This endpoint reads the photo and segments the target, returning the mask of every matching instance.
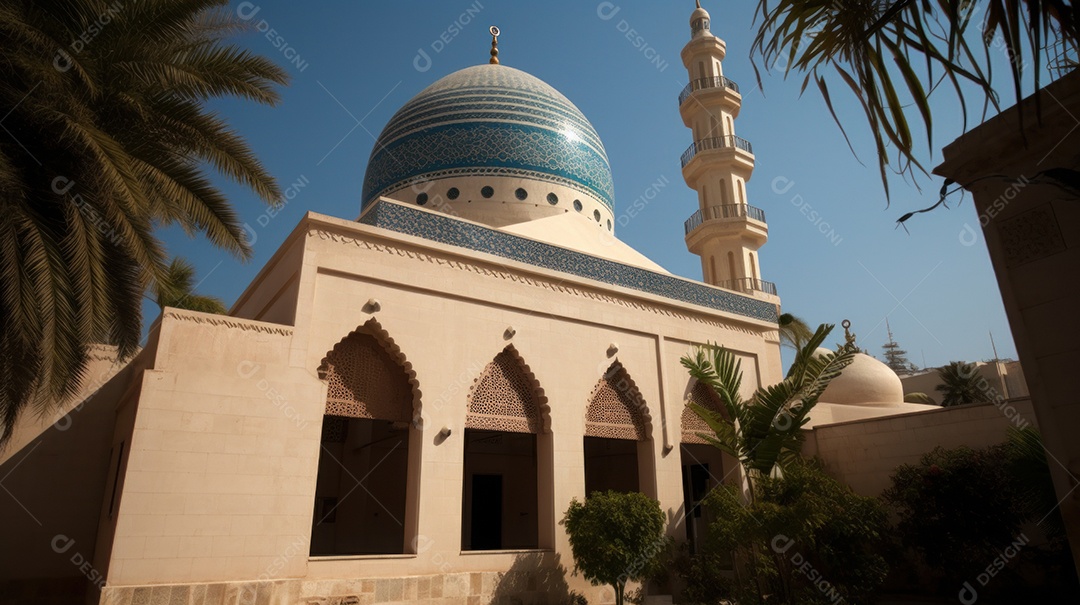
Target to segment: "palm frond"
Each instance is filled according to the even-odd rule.
[[[121,10],[106,0],[13,0],[0,5],[0,113],[11,136],[0,137],[0,300],[0,448],[5,444],[21,409],[53,405],[74,394],[85,372],[87,346],[101,342],[116,344],[122,359],[136,352],[141,334],[141,303],[146,290],[166,278],[166,257],[154,230],[172,222],[243,258],[249,255],[238,217],[223,193],[210,180],[211,169],[244,185],[265,201],[278,204],[281,189],[244,140],[220,117],[207,110],[206,101],[231,96],[270,105],[279,101],[278,87],[287,81],[284,69],[231,43],[227,37],[253,26],[238,17],[225,0],[166,0],[126,3]],[[224,309],[219,301],[189,292],[169,302],[214,313]],[[66,51],[92,25],[96,36],[76,53]]]
[[[983,102],[982,118],[991,109],[998,109],[991,50],[1001,35],[1016,101],[1021,101],[1024,81],[1031,81],[1037,91],[1040,87],[1043,49],[1059,41],[1074,49],[1080,44],[1080,14],[1069,0],[991,0],[981,3],[958,0],[870,2],[859,0],[759,0],[755,21],[759,25],[751,51],[758,80],[761,85],[760,61],[767,69],[779,64],[784,74],[804,73],[803,89],[813,77],[831,115],[848,139],[827,82],[830,71],[848,88],[861,107],[874,142],[882,183],[888,200],[888,171],[911,177],[926,173],[917,154],[908,108],[914,108],[929,150],[932,154],[933,122],[928,100],[935,87],[925,85],[947,79],[960,106],[966,129],[969,96],[979,96]],[[985,6],[985,16],[979,32],[970,27]],[[1029,55],[1035,65],[1024,70]],[[920,58],[925,65],[917,69],[914,62]]]

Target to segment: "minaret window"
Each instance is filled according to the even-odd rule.
[[[547,196],[547,200],[549,204],[553,205],[557,205],[559,200],[557,195],[554,193],[549,193]]]
[[[456,200],[460,195],[460,191],[456,187],[452,187],[447,191],[447,195],[448,199],[452,200]]]
[[[481,189],[481,195],[485,198],[489,198],[493,197],[494,193],[494,189],[490,186],[486,186]]]
[[[515,191],[515,195],[518,200],[526,200],[528,196],[528,192],[523,188],[519,188]]]
[[[583,206],[580,200],[574,200],[573,204],[574,208],[576,211],[581,212],[583,208]]]

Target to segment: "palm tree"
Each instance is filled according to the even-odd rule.
[[[809,2],[802,0],[758,0],[760,24],[751,55],[769,67],[781,65],[784,73],[804,73],[803,88],[815,84],[839,127],[844,129],[834,108],[828,74],[834,75],[833,85],[850,90],[862,107],[876,144],[882,183],[888,196],[887,166],[909,176],[925,171],[913,152],[916,141],[908,122],[907,108],[913,105],[923,123],[928,146],[932,147],[932,119],[928,98],[943,84],[955,94],[966,119],[968,99],[974,94],[981,103],[984,118],[989,108],[999,108],[991,66],[1004,49],[1017,102],[1022,99],[1022,86],[1029,80],[1038,91],[1043,67],[1043,49],[1056,43],[1075,53],[1080,41],[1080,13],[1070,0],[989,0],[980,3],[967,0],[916,1],[912,0],[836,0]],[[1030,54],[1035,66],[1025,72],[1026,54]]]
[[[921,392],[913,392],[904,394],[903,401],[907,403],[911,403],[929,405],[938,405],[936,401],[932,397],[925,393]]]
[[[834,327],[823,323],[798,351],[795,360],[783,381],[775,385],[758,388],[749,401],[743,401],[740,394],[742,376],[741,365],[734,353],[722,347],[711,345],[697,348],[692,355],[682,357],[681,362],[692,377],[714,391],[723,407],[723,411],[716,411],[688,402],[691,409],[708,424],[713,434],[699,434],[709,443],[739,460],[749,483],[749,498],[754,499],[757,479],[770,475],[778,464],[782,466],[798,457],[803,437],[802,428],[821,394],[832,380],[853,360],[854,350],[844,344],[836,352],[820,354],[816,352]]]
[[[215,314],[226,314],[228,310],[222,300],[216,297],[196,294],[194,290],[198,286],[195,282],[195,268],[183,258],[175,257],[168,267],[165,276],[154,284],[155,300],[161,309],[170,307]]]
[[[942,383],[934,388],[943,394],[941,406],[946,407],[976,402],[985,401],[988,399],[979,384],[980,380],[976,365],[955,361],[937,370]]]
[[[807,341],[812,337],[814,333],[806,322],[800,318],[790,313],[784,313],[779,316],[778,320],[780,341],[782,345],[787,346],[796,350],[800,350]]]
[[[113,343],[125,359],[136,350],[141,332],[140,304],[144,292],[167,274],[166,258],[154,228],[174,224],[244,259],[251,255],[238,217],[209,176],[215,171],[243,184],[268,203],[280,199],[280,189],[243,139],[221,118],[205,108],[209,98],[236,97],[266,104],[277,103],[276,86],[287,82],[284,70],[224,40],[245,26],[222,0],[166,0],[110,4],[102,0],[8,0],[0,4],[0,127],[0,410],[0,445],[4,444],[21,409],[58,402],[74,394],[85,371],[88,343]]]

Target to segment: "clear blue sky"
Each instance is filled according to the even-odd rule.
[[[254,261],[244,263],[171,229],[164,234],[171,253],[188,257],[198,267],[201,293],[217,295],[231,305],[307,210],[352,219],[358,215],[364,170],[375,139],[396,109],[441,76],[488,60],[490,24],[501,27],[501,61],[541,78],[565,94],[590,119],[604,141],[614,173],[617,217],[654,185],[660,193],[635,217],[621,220],[616,235],[674,273],[700,280],[700,260],[685,249],[682,224],[696,209],[696,196],[681,179],[679,156],[692,141],[678,114],[677,96],[688,80],[678,54],[689,38],[688,21],[694,2],[550,0],[542,3],[501,0],[401,2],[293,2],[262,0],[230,4],[260,29],[242,36],[239,43],[284,65],[293,78],[279,106],[271,108],[230,101],[214,105],[245,136],[284,189],[297,182],[292,199],[271,218],[254,195],[222,178],[217,179],[257,236]],[[861,347],[880,357],[887,316],[896,338],[919,366],[992,358],[989,334],[992,330],[1000,357],[1016,355],[993,273],[971,201],[910,220],[910,234],[894,228],[896,217],[935,202],[940,179],[921,178],[922,191],[896,178],[891,207],[887,207],[869,137],[858,106],[839,91],[833,94],[863,164],[852,155],[815,89],[799,97],[801,78],[764,74],[764,95],[749,60],[754,2],[705,0],[714,32],[728,43],[724,74],[738,82],[745,98],[735,131],[753,143],[758,163],[748,189],[751,204],[766,210],[771,238],[759,255],[764,279],[777,282],[784,309],[814,324],[852,319]],[[928,167],[941,162],[940,148],[962,132],[954,100],[945,96],[935,106],[935,150],[922,155]],[[961,243],[964,225],[974,226],[979,239],[972,246]],[[157,316],[156,306],[146,304],[147,325]],[[626,38],[631,28],[639,39]]]

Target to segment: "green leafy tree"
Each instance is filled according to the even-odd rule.
[[[216,297],[200,295],[195,292],[195,268],[184,259],[176,256],[170,264],[163,278],[157,281],[154,286],[155,296],[155,301],[161,309],[171,307],[215,314],[227,314],[227,309],[223,301]]]
[[[987,397],[980,385],[980,377],[975,364],[969,364],[955,361],[937,370],[942,383],[934,388],[943,394],[941,405],[945,407],[987,401]]]
[[[904,547],[939,581],[938,592],[943,596],[955,596],[957,587],[966,581],[971,582],[999,559],[1006,548],[1018,545],[995,573],[993,582],[979,587],[980,596],[1014,596],[1018,602],[1077,602],[1075,570],[1068,549],[1045,454],[1037,430],[1030,428],[1010,431],[1008,442],[980,449],[961,447],[953,449],[937,448],[923,456],[917,464],[898,466],[892,477],[892,486],[881,495],[897,512],[897,534]],[[1041,575],[1036,592],[1029,579]],[[1046,599],[1068,594],[1068,600]]]
[[[665,516],[656,501],[638,492],[626,493],[608,491],[591,493],[584,503],[573,499],[561,523],[566,527],[575,563],[574,573],[580,573],[594,585],[608,584],[615,590],[616,605],[623,605],[627,582],[647,579],[655,572],[661,554],[668,550],[669,540],[664,536]]]
[[[1080,13],[1070,0],[944,0],[936,1],[896,0],[876,2],[861,0],[806,1],[800,0],[758,0],[760,23],[751,54],[769,69],[778,66],[786,73],[803,73],[803,90],[812,83],[819,91],[839,127],[844,128],[832,104],[836,85],[849,92],[860,102],[875,142],[882,182],[888,196],[887,167],[911,177],[915,171],[926,173],[915,153],[916,137],[908,122],[908,111],[916,111],[924,127],[927,145],[932,149],[933,125],[929,99],[939,88],[953,92],[966,119],[969,98],[983,105],[983,116],[990,107],[999,108],[992,65],[1003,48],[1017,102],[1022,98],[1022,85],[1029,82],[1038,90],[1044,62],[1043,48],[1059,43],[1075,54],[1080,36]]]
[[[743,565],[733,580],[710,583],[711,593],[703,593],[696,577],[687,577],[688,582],[696,584],[691,592],[701,602],[715,602],[728,596],[741,604],[820,604],[841,602],[858,603],[870,602],[887,575],[887,511],[878,499],[860,496],[824,472],[818,463],[806,460],[786,466],[782,477],[763,477],[757,483],[758,498],[748,505],[743,502],[736,486],[724,485],[711,492],[704,503],[716,514],[705,535],[703,553],[706,558],[725,552],[734,552]]]
[[[713,434],[699,434],[710,444],[735,457],[740,463],[751,486],[758,478],[769,476],[779,462],[785,464],[798,458],[803,438],[802,428],[809,420],[809,414],[828,385],[852,361],[854,353],[847,345],[832,353],[818,353],[817,350],[835,326],[822,324],[797,352],[796,357],[784,380],[777,384],[757,389],[749,401],[744,401],[740,394],[742,375],[741,365],[734,353],[720,346],[710,345],[697,348],[692,355],[684,356],[681,361],[692,377],[715,392],[722,406],[722,411],[714,411],[689,402],[691,409],[707,423]],[[755,490],[750,489],[749,498],[755,497]]]
[[[73,395],[86,368],[88,343],[110,343],[124,359],[136,351],[141,333],[141,298],[168,274],[166,256],[154,230],[159,226],[176,225],[244,259],[251,254],[238,216],[210,177],[216,172],[243,184],[268,203],[281,199],[280,189],[241,136],[206,106],[213,99],[232,97],[273,105],[288,76],[280,67],[225,40],[246,26],[223,0],[163,0],[117,3],[100,0],[8,0],[0,4],[0,107],[4,132],[0,133],[0,343],[0,443],[5,442],[22,408],[49,405]]]

